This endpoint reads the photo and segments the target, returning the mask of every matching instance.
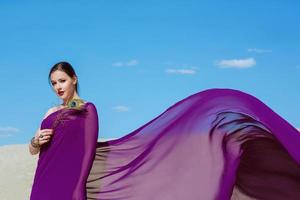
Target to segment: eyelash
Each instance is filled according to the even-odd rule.
[[[65,82],[65,80],[61,80],[61,82]],[[52,83],[52,85],[55,85],[57,83]]]

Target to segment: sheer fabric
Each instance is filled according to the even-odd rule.
[[[98,116],[96,108],[94,104],[88,101],[84,106],[86,112],[79,114],[74,114],[72,109],[61,109],[52,113],[41,122],[41,129],[54,128],[54,133],[52,139],[41,147],[38,161],[31,193],[30,199],[39,200],[73,200],[86,199],[86,183],[95,155],[96,148],[99,129],[98,124]]]
[[[253,96],[237,90],[229,89],[209,89],[194,94],[174,104],[161,114],[142,126],[118,139],[105,142],[97,142],[98,132],[98,117],[95,105],[89,101],[86,105],[88,115],[74,115],[67,120],[60,119],[50,144],[41,149],[30,200],[50,199],[65,200],[71,199],[124,200],[208,200],[247,199],[279,200],[286,199],[296,200],[300,198],[300,134],[296,129],[261,101]],[[42,121],[41,129],[51,127],[61,111],[57,111]]]

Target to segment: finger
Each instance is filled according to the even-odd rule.
[[[53,133],[53,131],[46,131],[41,134],[45,136],[48,135],[52,135]]]
[[[50,136],[45,136],[41,139],[46,140],[50,139]]]
[[[39,131],[43,131],[41,132],[46,131],[50,131],[54,129],[42,129]]]
[[[42,145],[50,141],[51,140],[42,140],[40,143],[40,145]]]
[[[45,133],[40,133],[38,137],[40,139],[46,138],[44,137],[47,136],[47,134]]]
[[[46,140],[45,139],[45,143],[51,142],[50,141],[50,139]]]
[[[44,136],[43,137],[51,135],[51,133],[47,132],[40,134]]]
[[[45,140],[46,140],[50,139],[50,136],[44,136],[44,137],[40,139]]]
[[[41,131],[40,134],[45,135],[53,134],[53,130],[51,129],[49,130]]]
[[[39,142],[43,142],[47,140],[47,138],[45,137],[41,138],[39,138]]]

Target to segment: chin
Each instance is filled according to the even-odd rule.
[[[57,96],[62,100],[64,100],[66,99],[62,96],[58,96],[60,95]]]

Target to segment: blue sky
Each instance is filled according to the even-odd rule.
[[[211,88],[231,88],[241,90],[256,96],[295,127],[300,127],[299,103],[300,95],[300,46],[299,35],[300,3],[296,1],[262,1],[254,0],[210,1],[176,0],[168,1],[99,0],[92,1],[0,1],[1,34],[0,41],[0,88],[1,92],[0,145],[28,143],[39,126],[46,111],[51,107],[61,102],[52,91],[47,79],[48,73],[53,64],[62,60],[70,62],[74,67],[79,78],[79,93],[80,97],[95,104],[98,111],[100,127],[100,138],[117,138],[127,134],[143,125],[164,111],[178,101],[197,92]]]

